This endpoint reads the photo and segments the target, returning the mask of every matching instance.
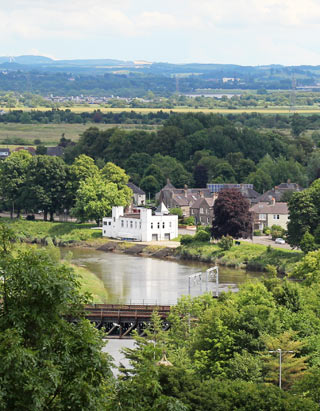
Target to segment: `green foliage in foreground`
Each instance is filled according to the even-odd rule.
[[[248,269],[255,271],[261,271],[266,270],[267,265],[271,265],[276,266],[279,272],[291,272],[295,264],[303,257],[303,252],[267,247],[263,245],[255,244],[243,241],[238,245],[234,245],[228,250],[223,250],[218,244],[195,242],[182,245],[175,252],[183,258],[201,261],[216,262],[220,264],[232,267],[241,267],[245,266]]]
[[[137,348],[125,350],[126,356],[130,361],[132,368],[127,369],[120,367],[121,374],[110,402],[110,410],[195,410],[199,411],[216,410],[245,410],[249,411],[262,410],[297,410],[317,410],[320,396],[319,382],[320,346],[319,338],[320,326],[319,281],[312,282],[312,287],[275,278],[245,283],[238,293],[222,294],[219,299],[214,299],[208,294],[196,298],[182,297],[176,306],[172,307],[169,319],[172,328],[167,332],[163,331],[158,317],[154,313],[153,324],[146,332],[146,338],[136,336]],[[282,353],[282,390],[278,389],[279,367],[279,358],[276,350],[280,348],[291,353]],[[158,363],[165,352],[169,363],[165,366]]]
[[[30,411],[57,410],[101,410],[105,407],[107,381],[111,378],[109,357],[101,352],[103,344],[102,335],[83,317],[83,306],[89,299],[79,293],[79,283],[73,270],[65,265],[58,264],[55,259],[43,249],[29,248],[15,249],[12,254],[10,240],[11,230],[1,225],[0,258],[1,277],[0,292],[0,410],[26,410]],[[75,318],[75,323],[67,321]]]

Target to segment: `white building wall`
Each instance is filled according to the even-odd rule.
[[[114,238],[124,238],[133,239],[138,241],[167,240],[175,238],[178,236],[178,217],[175,215],[169,215],[153,216],[151,209],[140,208],[140,218],[123,217],[123,207],[113,207],[112,212],[112,217],[103,218],[103,236]]]

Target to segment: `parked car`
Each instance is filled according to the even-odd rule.
[[[285,240],[282,238],[276,238],[275,241],[276,244],[285,244]]]

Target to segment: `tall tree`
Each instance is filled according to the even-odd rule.
[[[32,157],[32,158],[29,164],[26,180],[26,184],[24,185],[23,196],[25,202],[29,209],[38,210],[43,210],[44,214],[44,220],[47,220],[48,212],[50,215],[50,220],[53,221],[54,212],[64,209],[66,196],[66,188],[67,166],[61,158],[42,155]]]
[[[23,203],[21,200],[22,191],[26,183],[28,168],[30,164],[32,157],[30,153],[26,151],[22,150],[22,151],[12,153],[1,165],[1,177],[0,181],[1,187],[1,195],[3,200],[8,203],[10,209],[11,219],[13,216],[14,209],[16,209],[19,216]]]
[[[220,238],[223,236],[229,235],[235,238],[246,238],[250,236],[252,232],[252,218],[249,209],[250,205],[247,199],[243,197],[239,190],[233,189],[226,189],[219,192],[219,194],[214,204],[214,216],[212,228],[212,236],[215,238]]]

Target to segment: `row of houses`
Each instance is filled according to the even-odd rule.
[[[244,197],[248,200],[251,206],[250,210],[253,214],[254,226],[254,230],[263,230],[264,227],[270,227],[275,224],[286,228],[289,217],[287,204],[283,199],[286,193],[301,191],[302,189],[298,184],[289,182],[281,184],[262,194],[257,193],[254,189],[252,184],[207,184],[207,187],[202,189],[184,187],[180,189],[174,187],[168,179],[167,184],[156,195],[157,202],[163,202],[167,208],[181,208],[185,217],[194,216],[196,224],[209,225],[212,223],[213,215],[213,206],[220,190],[228,188],[233,188],[239,190]]]

